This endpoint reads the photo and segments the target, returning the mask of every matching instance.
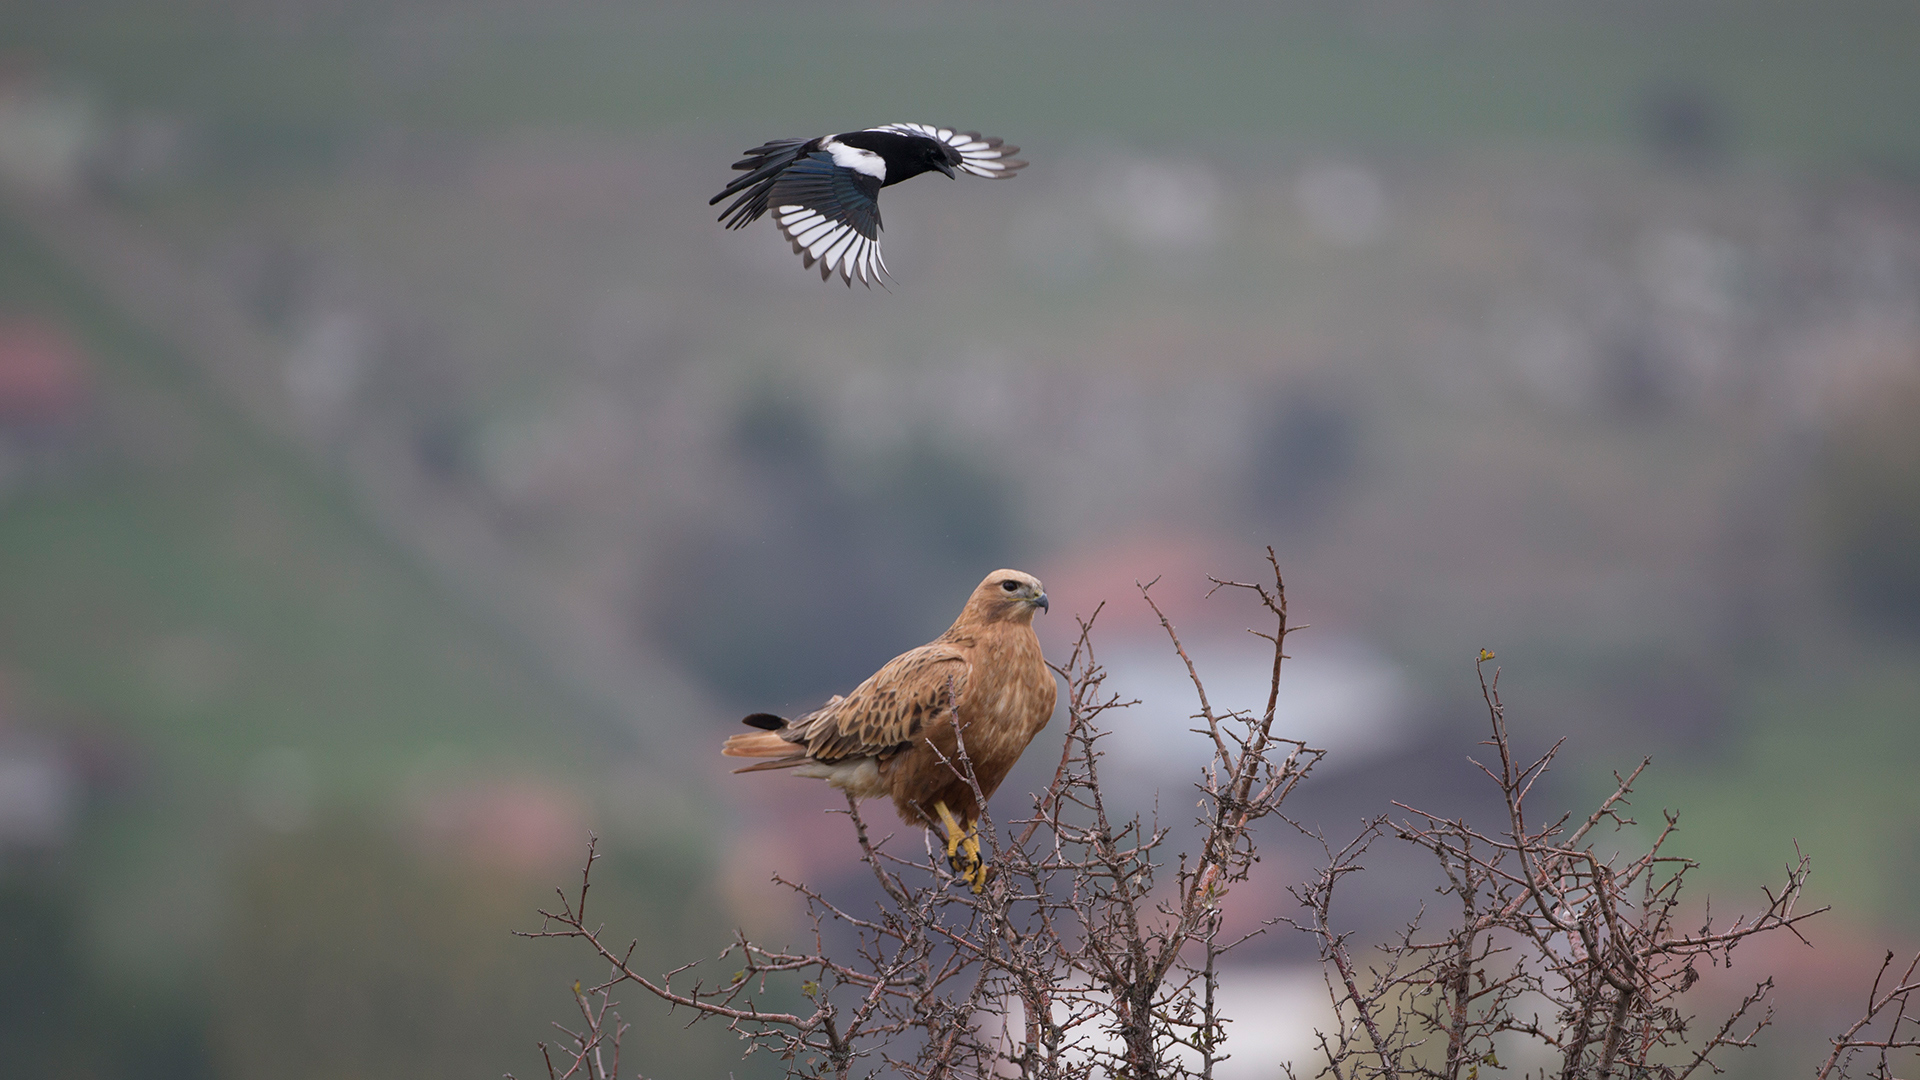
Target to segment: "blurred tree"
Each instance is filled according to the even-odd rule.
[[[552,985],[600,977],[599,966],[531,947],[504,932],[547,888],[535,881],[398,843],[384,831],[356,824],[336,824],[308,834],[262,841],[244,856],[216,997],[215,1043],[223,1073],[283,1078],[468,1077],[497,1074],[503,1061],[527,1068],[528,1046],[544,1030]],[[727,936],[711,904],[688,900],[702,867],[686,853],[646,849],[627,856],[645,872],[606,881],[600,900],[643,935],[635,955],[669,956],[690,941],[705,941],[716,951]],[[659,1045],[652,1057],[670,1075],[711,1074],[729,1057],[724,1035],[683,1034],[663,1010],[634,1010],[639,1036]]]
[[[1247,490],[1256,520],[1264,526],[1309,528],[1320,518],[1351,475],[1358,458],[1360,422],[1355,409],[1340,394],[1325,388],[1292,386],[1275,393],[1247,464]]]
[[[0,1059],[8,1076],[79,1077],[112,1080],[201,1080],[215,1075],[204,1035],[204,1001],[154,988],[102,979],[90,969],[81,944],[73,884],[55,865],[14,863],[0,868],[0,989]]]
[[[1920,633],[1920,383],[1909,383],[1874,396],[1872,402],[1835,427],[1825,447],[1818,476],[1817,525],[1836,584],[1849,605],[1868,620],[1909,632]]]
[[[1668,79],[1649,85],[1642,94],[1634,111],[1635,126],[1644,145],[1657,160],[1673,165],[1702,165],[1721,161],[1729,148],[1732,126],[1728,106],[1711,88],[1691,79]]]
[[[11,873],[0,885],[0,1058],[25,1075],[56,1075],[89,1071],[98,1067],[95,1052],[76,1043],[80,1016],[77,1006],[82,996],[70,906],[61,904],[49,880],[11,868]]]
[[[723,521],[696,522],[663,560],[646,617],[681,659],[723,693],[768,708],[814,704],[828,693],[845,690],[902,647],[944,627],[952,594],[965,592],[981,574],[1016,561],[1009,485],[986,468],[924,439],[913,439],[870,469],[871,482],[855,483],[829,457],[828,439],[814,415],[792,395],[764,389],[747,398],[735,421],[732,440],[738,480]],[[826,632],[796,633],[803,626]]]

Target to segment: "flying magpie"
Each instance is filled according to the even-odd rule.
[[[956,177],[956,169],[981,177],[1007,177],[1028,163],[1009,158],[1019,147],[1002,145],[1003,140],[916,123],[901,123],[810,139],[775,139],[749,151],[733,168],[744,172],[709,202],[711,206],[738,195],[718,218],[730,228],[739,229],[772,210],[780,230],[809,269],[818,261],[823,281],[838,271],[849,288],[856,275],[869,287],[887,272],[879,247],[880,218],[876,198],[880,189],[932,169]]]

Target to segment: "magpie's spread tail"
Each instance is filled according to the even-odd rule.
[[[732,229],[740,228],[767,213],[769,192],[775,181],[816,139],[783,139],[770,141],[747,152],[748,156],[731,166],[746,173],[731,182],[709,202],[712,206],[738,193],[738,198],[721,213],[719,219]]]

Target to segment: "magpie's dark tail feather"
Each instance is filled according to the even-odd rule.
[[[745,175],[736,178],[709,201],[712,206],[738,193],[738,198],[721,213],[719,219],[732,229],[740,228],[767,213],[769,192],[778,176],[801,155],[814,140],[808,139],[784,139],[770,141],[747,152],[747,157],[733,165],[733,169],[745,171]]]

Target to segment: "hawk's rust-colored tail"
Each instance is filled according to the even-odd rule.
[[[805,747],[782,738],[775,730],[762,730],[729,736],[721,750],[723,756],[772,759],[734,770],[736,773],[795,767],[808,761]]]

